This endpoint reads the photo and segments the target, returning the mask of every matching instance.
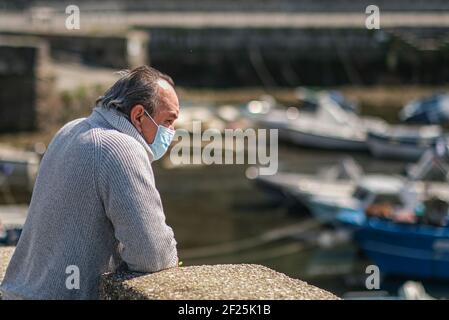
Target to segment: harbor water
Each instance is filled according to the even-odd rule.
[[[156,182],[161,194],[168,222],[173,228],[177,239],[180,258],[185,265],[202,264],[251,263],[261,264],[328,290],[340,296],[351,295],[351,292],[363,291],[373,297],[380,295],[396,296],[400,286],[410,279],[390,277],[382,278],[379,289],[369,293],[364,285],[367,278],[366,267],[373,264],[360,253],[350,238],[341,235],[339,230],[324,226],[315,226],[305,230],[299,228],[282,237],[269,237],[265,235],[285,230],[292,226],[310,223],[311,217],[299,208],[288,208],[258,188],[245,174],[247,165],[194,165],[171,168],[165,160],[155,166]],[[361,165],[365,173],[375,173],[398,174],[402,173],[407,163],[399,161],[378,160],[363,152],[351,154],[340,152],[305,149],[282,143],[279,147],[279,171],[310,173],[314,173],[321,168],[334,164],[340,159],[351,156]],[[442,298],[449,296],[449,283],[420,280],[430,295]]]

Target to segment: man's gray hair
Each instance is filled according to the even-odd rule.
[[[159,102],[158,95],[158,80],[162,79],[168,82],[174,88],[174,82],[170,77],[153,68],[146,66],[141,66],[131,70],[124,70],[120,72],[121,78],[117,81],[105,93],[105,94],[97,99],[96,104],[106,108],[110,108],[115,109],[125,114],[129,117],[132,108],[137,104],[141,104],[150,115],[153,116]]]

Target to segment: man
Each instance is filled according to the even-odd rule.
[[[179,103],[171,78],[152,68],[143,66],[126,73],[99,99],[90,117],[73,121],[65,125],[54,137],[41,163],[31,201],[27,220],[2,284],[0,288],[5,299],[98,299],[100,274],[125,266],[132,271],[153,272],[177,266],[178,262],[176,243],[172,230],[166,223],[160,197],[155,185],[151,162],[162,157],[171,142],[174,132],[174,124],[179,114]]]

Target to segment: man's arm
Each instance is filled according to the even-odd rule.
[[[178,262],[176,243],[172,229],[166,224],[160,196],[155,186],[152,168],[145,150],[132,138],[118,136],[113,139],[107,138],[102,140],[101,153],[99,160],[98,190],[107,215],[114,227],[116,239],[122,244],[121,257],[130,270],[142,272],[153,272],[176,266]]]

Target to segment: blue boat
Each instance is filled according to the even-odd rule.
[[[405,223],[400,223],[390,220],[374,217],[367,217],[363,211],[352,211],[346,210],[339,213],[337,218],[340,222],[354,230],[354,238],[357,244],[365,254],[369,258],[379,267],[381,273],[421,278],[449,279],[449,226],[440,227],[417,223],[413,224]]]
[[[401,110],[399,114],[399,118],[404,122],[410,123],[429,124],[439,124],[447,122],[449,119],[449,94],[438,94],[420,99],[414,100],[409,103]]]

